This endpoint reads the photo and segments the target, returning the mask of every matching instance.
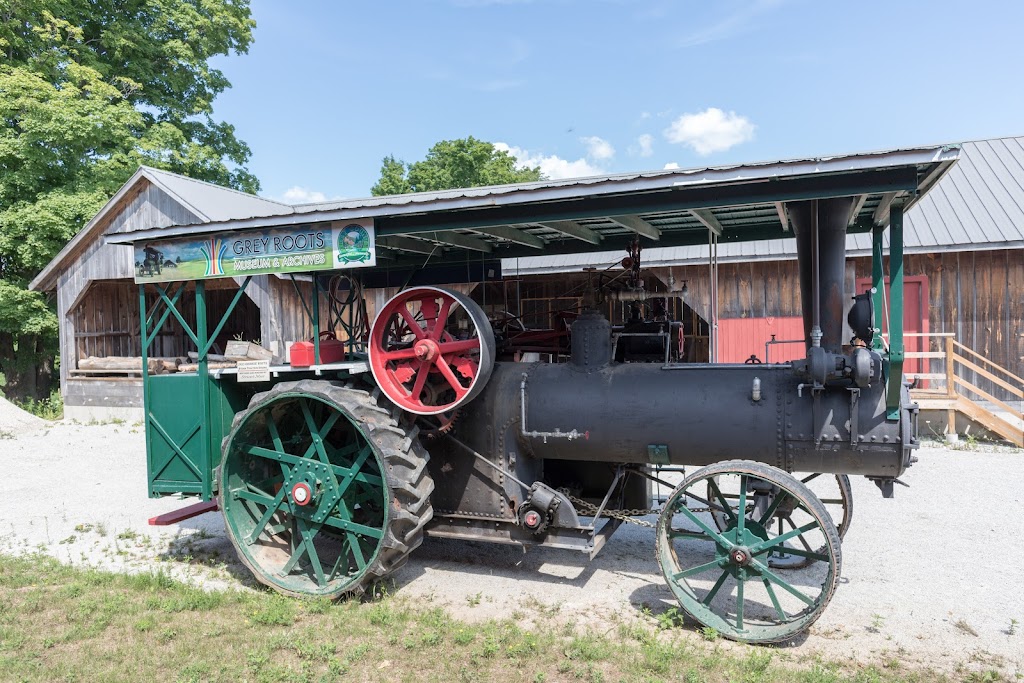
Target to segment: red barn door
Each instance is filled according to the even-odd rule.
[[[928,305],[928,278],[924,275],[904,277],[904,330],[905,336],[904,345],[906,353],[929,351],[929,340],[925,335],[929,332]],[[904,374],[928,373],[927,360],[908,356],[904,363]],[[861,293],[869,291],[872,285],[870,278],[858,278],[857,283],[857,291]],[[881,317],[883,334],[888,338],[888,323],[885,312],[879,310],[876,314],[876,320]],[[885,292],[886,302],[890,301],[890,287],[889,278],[885,279]],[[928,380],[918,380],[918,388],[927,388]]]

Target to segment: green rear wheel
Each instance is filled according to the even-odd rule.
[[[423,528],[433,515],[429,500],[433,485],[426,468],[427,455],[413,430],[402,429],[394,415],[367,392],[322,381],[284,382],[253,398],[248,409],[238,414],[223,445],[219,501],[228,534],[240,558],[260,582],[288,595],[337,597],[362,592],[369,584],[395,571],[422,541]]]
[[[658,558],[667,582],[685,612],[701,624],[715,629],[729,639],[755,643],[770,643],[788,640],[808,628],[823,612],[838,585],[841,568],[840,540],[835,523],[818,498],[800,480],[777,468],[749,461],[727,461],[700,469],[689,476],[673,491],[660,517],[657,530]],[[790,567],[774,567],[770,561],[772,554],[785,546],[785,553],[814,561]],[[779,509],[784,507],[793,527],[781,533],[769,528]],[[715,516],[724,516],[723,529],[717,526]],[[732,500],[723,491],[734,491],[738,500]]]

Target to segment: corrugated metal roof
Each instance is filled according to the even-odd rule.
[[[576,212],[570,208],[603,199],[615,203],[623,199],[648,200],[658,193],[675,201],[643,211],[642,221],[664,220],[664,232],[700,232],[702,226],[685,210],[704,207],[729,207],[729,215],[717,218],[740,239],[750,239],[750,227],[766,227],[764,217],[782,233],[771,202],[756,198],[779,193],[774,183],[801,179],[828,193],[829,182],[872,183],[889,186],[912,203],[917,197],[904,194],[910,189],[924,190],[957,158],[958,150],[946,145],[695,169],[677,169],[518,184],[356,199],[295,206],[288,212],[186,226],[175,226],[125,235],[108,236],[113,243],[341,220],[374,218],[378,225],[378,236],[423,236],[432,231],[464,231],[492,245],[506,246],[506,239],[480,228],[513,227],[549,242],[542,248],[556,252],[574,248],[574,240],[549,227],[554,214],[531,220],[523,207],[530,207],[537,212],[557,205],[566,219],[580,221],[597,216],[614,217],[612,211]],[[846,193],[869,195],[860,216],[869,222],[873,208],[889,190],[866,188]],[[630,234],[627,230],[606,219],[598,226],[585,226],[604,235]],[[681,196],[695,197],[703,193],[704,198],[681,204]],[[746,208],[734,197],[745,192],[748,199]],[[723,202],[705,195],[711,192],[723,193]],[[503,210],[508,220],[491,220]],[[639,216],[639,210],[618,212]],[[724,198],[726,192],[731,190],[733,199]]]
[[[50,290],[56,286],[56,276],[63,265],[68,262],[90,241],[96,239],[110,213],[122,199],[141,186],[139,182],[148,182],[162,190],[203,222],[223,221],[275,213],[290,213],[292,209],[288,205],[213,184],[145,166],[141,166],[132,176],[104,206],[64,247],[30,283],[29,288],[33,290]]]
[[[148,167],[142,167],[145,177],[181,202],[194,213],[206,222],[218,222],[256,216],[278,215],[292,212],[292,207],[286,204],[177,174]]]
[[[963,143],[958,161],[930,191],[905,213],[905,251],[910,252],[1024,248],[1024,135]],[[510,273],[531,274],[577,270],[584,267],[613,263],[621,258],[621,252],[597,252],[591,253],[528,257],[505,260],[504,268]],[[721,243],[718,250],[719,261],[784,260],[797,258],[795,239],[775,239],[736,243]],[[644,262],[647,266],[675,265],[707,262],[709,249],[705,244],[664,248],[653,247],[643,250]],[[850,256],[871,255],[871,234],[848,234],[847,251]]]
[[[165,191],[198,217],[197,223],[105,235],[107,243],[119,244],[183,236],[372,218],[377,229],[377,245],[391,264],[421,264],[424,253],[444,258],[477,258],[481,252],[497,258],[545,253],[552,255],[624,248],[638,233],[660,241],[666,247],[700,244],[709,224],[721,232],[723,243],[770,239],[784,236],[789,226],[780,202],[820,197],[860,196],[852,222],[854,232],[885,223],[888,203],[897,197],[911,206],[955,163],[960,149],[952,145],[933,146],[693,169],[677,169],[359,199],[290,206],[144,166],[29,286],[36,288],[51,287],[54,274],[102,224],[101,219],[141,176]],[[757,246],[735,247],[753,256]]]

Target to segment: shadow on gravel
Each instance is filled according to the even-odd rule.
[[[246,588],[262,588],[249,569],[239,561],[236,553],[221,524],[205,524],[198,518],[181,522],[178,534],[169,540],[165,548],[159,550],[157,557],[162,561],[225,572],[234,580]],[[216,521],[220,521],[219,514]]]
[[[437,568],[474,575],[499,576],[521,580],[584,587],[599,567],[598,562],[589,562],[586,556],[578,552],[548,548],[530,548],[524,552],[522,548],[508,545],[449,539],[426,538],[419,548],[413,552],[406,566],[396,580],[397,587],[410,583],[423,574],[427,568]],[[556,566],[572,576],[558,576],[541,570],[546,566]]]

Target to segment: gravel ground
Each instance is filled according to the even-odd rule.
[[[46,425],[45,421],[23,410],[0,396],[0,438],[11,437],[42,428]]]
[[[874,485],[862,478],[854,479],[855,515],[843,545],[843,582],[828,608],[806,637],[789,646],[794,655],[934,668],[955,673],[996,669],[1009,676],[1024,677],[1024,627],[1011,628],[1011,620],[1024,621],[1024,549],[1017,524],[1024,516],[1020,451],[993,447],[957,451],[934,445],[921,450],[919,463],[904,476],[912,489],[897,487],[895,500],[883,500]],[[138,425],[56,425],[0,439],[0,462],[9,474],[0,481],[0,553],[45,551],[67,562],[141,572],[161,565],[175,575],[210,586],[244,587],[254,585],[248,573],[236,562],[219,514],[210,514],[168,527],[148,527],[147,518],[185,505],[180,499],[147,500],[144,437]],[[444,606],[461,618],[474,620],[509,616],[514,611],[543,618],[613,627],[616,622],[644,618],[646,609],[658,614],[673,604],[654,558],[654,530],[627,525],[620,529],[594,562],[569,551],[534,549],[526,552],[506,546],[428,539],[395,578],[399,597]]]

